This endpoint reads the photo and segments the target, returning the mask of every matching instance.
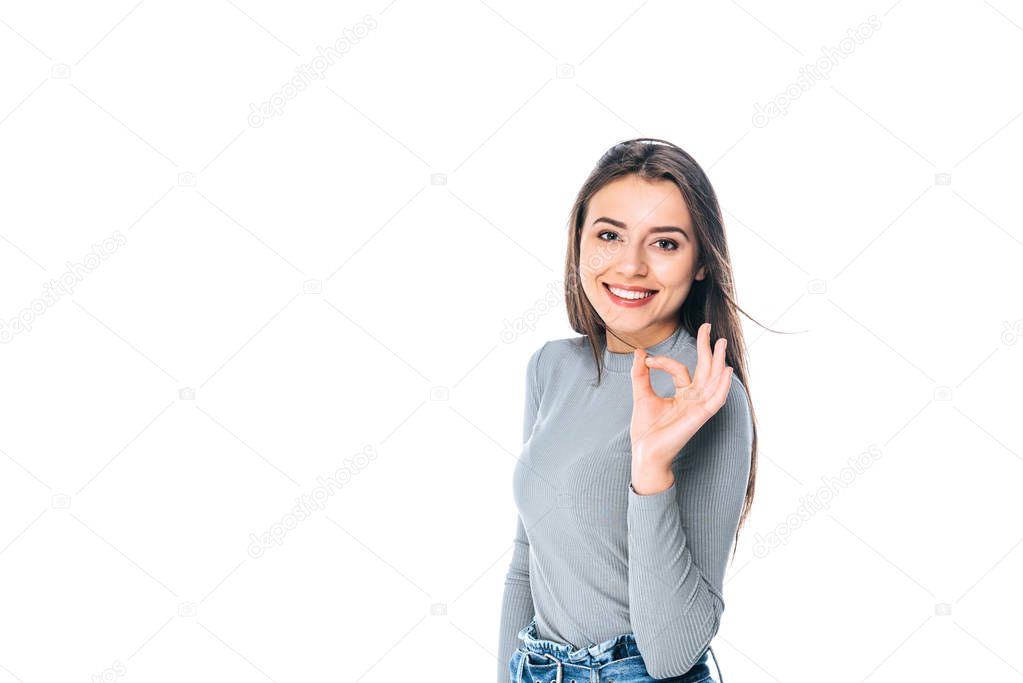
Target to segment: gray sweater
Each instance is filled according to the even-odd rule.
[[[630,488],[631,456],[629,429],[632,408],[631,369],[633,353],[612,353],[602,344],[605,366],[601,384],[595,388],[596,368],[585,336],[548,341],[533,353],[527,364],[522,451],[514,470],[513,495],[518,510],[513,554],[506,576],[500,617],[498,682],[508,683],[510,656],[521,644],[516,635],[535,615],[538,637],[582,648],[624,633],[634,633],[648,671],[655,679],[677,676],[689,670],[710,644],[719,627],[724,607],[721,585],[744,500],[751,458],[752,424],[744,386],[734,374],[725,404],[684,446],[671,464],[675,480],[667,491],[640,496]],[[668,338],[647,348],[649,354],[674,357],[695,372],[697,340],[681,326]],[[653,368],[650,381],[657,396],[675,395],[670,375]]]

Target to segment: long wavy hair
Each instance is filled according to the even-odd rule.
[[[740,311],[752,320],[736,303],[731,264],[721,212],[715,192],[705,172],[689,154],[670,142],[654,138],[637,138],[616,144],[604,153],[578,192],[569,219],[569,235],[565,265],[565,284],[566,308],[572,329],[587,337],[597,366],[597,383],[601,381],[603,366],[602,346],[606,343],[607,328],[582,289],[580,269],[580,245],[587,208],[591,197],[608,183],[624,176],[634,175],[649,181],[669,180],[679,188],[691,217],[700,253],[697,269],[702,265],[706,267],[704,280],[695,280],[679,312],[679,321],[693,337],[703,322],[711,322],[713,334],[727,338],[726,361],[746,389],[752,421],[752,456],[744,503],[735,537],[732,556],[734,561],[739,535],[753,503],[757,465],[757,421],[750,394],[745,343],[738,315]]]

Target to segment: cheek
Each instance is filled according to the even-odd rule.
[[[599,295],[600,285],[595,282],[593,278],[584,276],[581,283],[583,292],[593,305],[597,305],[600,301]]]
[[[664,286],[674,288],[689,288],[691,279],[692,280],[696,273],[695,265],[690,259],[683,261],[679,260],[657,264],[654,269],[654,274],[659,282],[661,282]]]
[[[579,267],[582,279],[588,281],[601,274],[606,271],[611,262],[609,255],[598,247],[587,246],[583,246],[580,251]]]

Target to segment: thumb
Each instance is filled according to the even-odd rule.
[[[655,396],[650,380],[650,369],[647,367],[646,360],[649,357],[644,348],[636,348],[633,354],[633,362],[631,370],[631,376],[634,401]]]

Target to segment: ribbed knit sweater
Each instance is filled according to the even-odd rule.
[[[513,474],[513,497],[518,510],[513,554],[506,576],[500,617],[498,682],[507,683],[509,658],[521,644],[516,635],[535,616],[538,637],[583,648],[623,633],[634,633],[647,670],[654,679],[685,674],[705,651],[718,630],[724,607],[722,583],[745,495],[751,459],[752,424],[744,386],[734,374],[725,403],[682,448],[672,461],[673,485],[657,494],[641,495],[630,489],[631,473],[632,353],[610,352],[602,341],[604,368],[601,384],[595,387],[596,368],[586,336],[547,341],[531,355],[527,365],[522,450]],[[697,358],[696,339],[680,325],[668,338],[647,347],[648,354],[670,356],[685,364],[693,376]],[[674,396],[673,378],[659,369],[650,369],[653,392],[662,397]]]

